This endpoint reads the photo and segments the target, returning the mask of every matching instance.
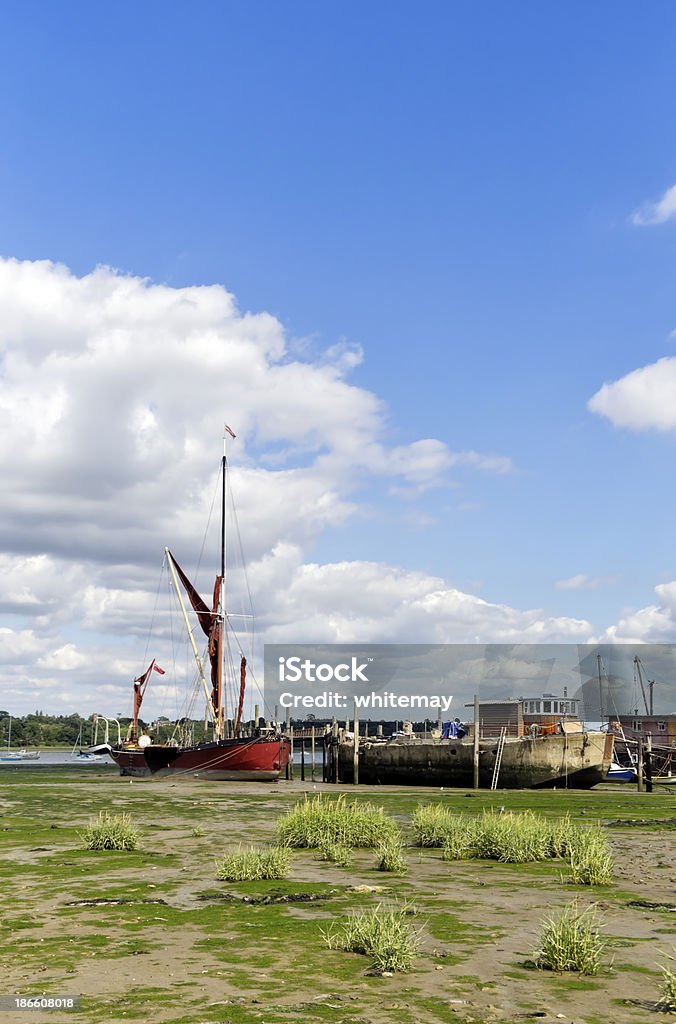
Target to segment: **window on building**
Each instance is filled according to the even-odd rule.
[[[551,713],[551,701],[543,701],[543,713]]]
[[[632,727],[633,731],[642,731],[643,725],[642,720],[639,720],[635,719],[632,723]]]
[[[667,723],[664,721],[658,721],[657,723],[657,727],[658,731],[662,732],[666,732],[667,730]]]

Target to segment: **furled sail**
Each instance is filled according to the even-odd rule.
[[[201,628],[209,642],[208,649],[211,667],[211,673],[212,691],[211,700],[214,712],[218,713],[221,701],[220,684],[220,667],[222,663],[222,623],[218,611],[222,579],[220,575],[216,577],[213,594],[212,609],[209,608],[170,552],[170,556],[180,580],[195,612]]]

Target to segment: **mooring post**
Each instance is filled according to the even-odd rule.
[[[638,738],[638,754],[637,777],[637,792],[644,792],[644,753],[643,738]]]
[[[480,721],[480,708],[479,695],[474,695],[474,722],[473,745],[473,789],[479,790],[479,743]]]
[[[301,737],[301,781],[305,781],[305,737],[303,734]]]
[[[645,742],[644,760],[645,784],[646,792],[651,793],[653,792],[652,772],[652,740],[650,735],[647,735]]]
[[[315,755],[316,754],[315,747],[315,727],[314,724],[311,728],[311,779],[314,783],[315,779],[315,768],[316,764]]]
[[[294,776],[294,765],[293,761],[294,757],[294,733],[293,726],[289,724],[288,732],[290,743],[289,775],[288,776],[289,780],[292,781]]]
[[[377,737],[382,737],[383,735],[383,727],[382,723],[377,723],[377,734],[376,732]]]
[[[333,719],[332,728],[331,732],[332,740],[331,744],[332,756],[331,773],[332,777],[331,781],[337,784],[339,773],[338,753],[339,749],[339,728],[337,720]]]
[[[359,780],[359,714],[357,705],[355,700],[353,712],[354,722],[354,739],[353,762],[353,784],[358,786]]]

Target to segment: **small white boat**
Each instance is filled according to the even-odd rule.
[[[71,761],[81,764],[88,764],[100,762],[104,760],[104,754],[95,752],[90,750],[83,750],[81,746],[82,738],[82,726],[80,726],[79,734],[71,755]]]
[[[13,751],[9,749],[0,753],[0,762],[21,762],[38,760],[40,757],[40,751],[29,751],[24,748]]]
[[[7,745],[6,749],[0,751],[0,762],[17,762],[34,761],[40,759],[40,753],[38,750],[34,751],[30,751],[24,748],[13,750],[11,748],[12,718],[10,714],[9,718],[8,729]]]
[[[612,762],[607,774],[605,781],[619,783],[632,782],[636,782],[637,778],[637,772],[635,768],[631,766],[627,767],[621,765],[616,762]]]

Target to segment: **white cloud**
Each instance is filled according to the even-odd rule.
[[[655,586],[655,593],[658,599],[657,603],[633,611],[628,609],[620,617],[617,623],[608,628],[602,636],[595,638],[593,642],[600,641],[622,643],[667,643],[671,644],[676,643],[676,580]]]
[[[502,475],[512,467],[507,456],[454,450],[433,437],[399,444],[380,398],[346,379],[362,352],[343,343],[307,362],[290,352],[280,323],[266,314],[240,314],[232,296],[220,287],[173,289],[101,268],[81,279],[55,264],[0,261],[0,472],[4,481],[0,501],[0,662],[5,680],[3,706],[18,714],[39,707],[45,710],[116,713],[129,705],[130,681],[153,655],[169,670],[148,701],[151,713],[179,714],[178,696],[169,673],[182,682],[191,665],[173,646],[176,631],[157,591],[157,578],[166,542],[189,572],[197,564],[204,526],[212,509],[219,440],[225,419],[236,429],[233,477],[260,629],[268,641],[339,642],[586,642],[595,631],[591,623],[537,609],[522,610],[465,593],[438,576],[371,561],[307,561],[315,541],[328,528],[340,527],[366,512],[361,487],[368,491],[369,515],[377,517],[377,487],[386,503],[394,487],[404,487],[408,496],[451,482],[454,474],[469,468]],[[675,637],[676,583],[657,588],[659,603],[623,617],[607,636]],[[599,405],[625,402],[620,380],[591,400]],[[597,579],[580,575],[559,583],[562,589],[597,586]],[[235,570],[229,582],[235,600],[242,581]],[[146,639],[151,618],[158,628],[151,642]],[[201,576],[205,592],[213,583]],[[208,551],[202,564],[214,565]]]
[[[349,596],[369,578],[367,592],[380,596],[389,610],[381,617],[375,604],[368,621],[380,635],[402,626],[409,606],[434,633],[419,605],[445,585],[389,566],[364,568],[368,563],[334,567],[304,566],[305,554],[326,527],[339,527],[365,511],[361,490],[367,490],[371,516],[396,483],[418,493],[449,482],[450,474],[473,468],[501,475],[511,469],[508,457],[471,451],[454,452],[443,441],[428,437],[400,444],[380,397],[346,379],[363,358],[360,347],[341,341],[321,354],[300,356],[288,344],[282,324],[269,314],[240,313],[232,295],[220,286],[172,288],[101,267],[81,279],[59,264],[0,259],[0,477],[0,606],[11,627],[0,633],[0,658],[11,681],[6,695],[31,710],[41,698],[60,711],[74,695],[88,711],[96,709],[97,693],[126,693],[155,599],[156,575],[167,542],[188,570],[194,568],[214,497],[215,469],[225,419],[237,430],[233,477],[249,558],[274,578],[275,593],[256,592],[266,622],[302,632],[308,623],[325,635],[350,633]],[[170,636],[169,620],[158,613],[161,633]]]
[[[615,381],[604,384],[588,402],[588,409],[607,418],[616,426],[637,430],[655,429],[661,431],[670,431],[676,429],[676,357],[664,357],[654,363],[634,370]]]
[[[676,184],[666,190],[659,200],[646,202],[636,211],[631,215],[631,222],[637,226],[647,226],[660,225],[676,217]]]

